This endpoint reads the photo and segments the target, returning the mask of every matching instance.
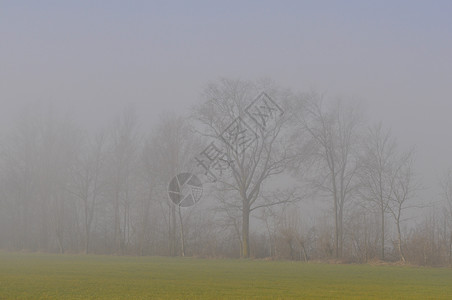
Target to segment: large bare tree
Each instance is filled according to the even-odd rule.
[[[289,124],[288,119],[289,113],[285,113],[285,105],[291,94],[286,91],[282,91],[267,83],[259,83],[237,80],[223,79],[217,82],[209,84],[203,94],[204,102],[195,108],[195,117],[199,123],[199,130],[202,135],[210,138],[212,142],[206,149],[202,150],[198,162],[205,170],[205,174],[214,181],[219,189],[232,193],[231,198],[222,204],[237,209],[241,216],[241,257],[246,258],[250,256],[249,232],[250,227],[250,213],[259,208],[266,207],[293,200],[293,193],[269,193],[270,189],[265,184],[273,177],[284,172],[292,158],[290,138],[285,130]]]

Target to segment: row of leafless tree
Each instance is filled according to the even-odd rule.
[[[183,255],[220,257],[267,257],[305,260],[318,259],[336,259],[361,262],[377,259],[436,265],[452,263],[452,178],[450,174],[443,176],[440,186],[443,193],[441,209],[427,208],[416,196],[422,185],[420,176],[415,173],[414,151],[400,149],[394,136],[382,125],[367,124],[357,103],[329,100],[317,93],[296,94],[267,80],[255,82],[224,79],[206,86],[199,103],[188,117],[167,114],[160,119],[157,126],[148,130],[140,126],[133,109],[127,109],[104,129],[95,133],[82,130],[74,122],[40,109],[25,109],[13,129],[1,138],[0,176],[0,247],[4,249],[54,252],[150,255]],[[193,172],[204,182],[203,200],[191,207],[179,207],[168,200],[167,185],[175,175],[182,172]]]

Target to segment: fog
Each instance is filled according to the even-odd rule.
[[[412,203],[425,208],[408,212],[412,225],[422,223],[424,217],[442,209],[444,205],[439,182],[452,164],[451,114],[452,108],[452,25],[450,21],[451,1],[390,1],[385,2],[341,1],[252,1],[245,3],[238,1],[217,2],[205,1],[178,2],[156,1],[109,2],[75,1],[68,3],[53,1],[1,1],[0,6],[0,135],[3,147],[9,146],[11,136],[25,115],[40,112],[57,120],[55,124],[69,120],[89,135],[94,136],[102,130],[110,130],[126,111],[135,111],[141,141],[158,136],[163,116],[192,116],[195,108],[206,101],[206,91],[209,83],[218,83],[222,78],[255,82],[269,78],[278,88],[289,89],[296,95],[314,93],[322,94],[331,102],[340,99],[359,108],[365,122],[364,129],[380,122],[385,129],[390,129],[401,152],[415,148],[414,168],[421,187],[413,197]],[[316,206],[308,201],[296,204],[300,210],[309,210]],[[106,241],[96,252],[110,252]],[[260,93],[259,88],[254,88],[250,101]],[[164,253],[149,248],[145,254]],[[25,246],[37,250],[40,246],[30,243]],[[56,247],[50,246],[44,250],[56,252]],[[319,216],[329,212],[316,209]],[[3,248],[17,247],[5,242]],[[70,251],[83,251],[75,246]]]

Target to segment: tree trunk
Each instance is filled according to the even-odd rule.
[[[176,256],[176,225],[177,227],[176,218],[176,207],[173,205],[171,205],[171,212],[170,239],[170,246],[171,244],[170,251],[170,255],[172,256]]]
[[[244,205],[242,215],[242,249],[241,254],[242,258],[249,258],[250,254],[249,241],[249,223],[250,209],[248,205]]]
[[[450,233],[449,248],[449,265],[452,265],[452,232]]]
[[[59,251],[60,254],[64,254],[64,248],[62,242],[62,241],[59,235],[58,234],[57,240]]]
[[[84,214],[85,232],[85,237],[84,250],[84,254],[88,254],[89,248],[90,228],[88,211],[89,211],[88,203],[88,199],[84,198],[86,199],[83,199],[85,215]]]
[[[381,260],[384,260],[384,256],[385,238],[385,232],[384,215],[384,209],[382,206],[381,211]]]
[[[402,240],[400,226],[400,222],[401,221],[397,220],[397,224],[398,238],[398,250],[400,258],[404,264],[406,262],[402,247]]]
[[[115,193],[114,213],[114,253],[118,255],[120,254],[121,237],[120,234],[120,218],[119,213],[120,215],[119,206],[119,192],[117,189]]]
[[[292,239],[288,238],[290,239],[287,239],[288,247],[289,245],[290,256],[291,260],[294,260],[294,254],[292,242]]]
[[[181,208],[179,205],[178,210],[180,225],[180,230],[181,248],[181,256],[184,257],[185,255],[185,245],[184,232],[183,221],[181,212]]]
[[[301,243],[301,245],[304,261],[307,262],[308,260],[308,258],[306,249],[304,243]]]
[[[90,233],[90,229],[89,231],[88,225],[85,229],[85,241],[84,254],[88,254],[89,252]]]
[[[339,257],[339,235],[338,212],[337,199],[335,195],[333,199],[334,201],[334,205],[335,223],[335,258],[338,259]]]
[[[343,202],[341,199],[341,203],[337,206],[339,206],[339,210],[338,223],[339,224],[338,231],[338,241],[339,239],[338,246],[339,246],[338,251],[338,257],[341,258],[342,258],[343,254]]]
[[[144,255],[144,251],[146,239],[146,232],[148,228],[149,219],[150,205],[152,192],[150,190],[149,197],[145,202],[144,205],[144,209],[142,217],[142,221],[140,237],[139,242],[139,255],[142,256]]]

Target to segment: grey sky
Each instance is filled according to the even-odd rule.
[[[312,89],[325,92],[330,96],[350,97],[363,100],[370,119],[381,120],[394,131],[403,146],[416,145],[420,171],[427,179],[426,186],[434,185],[434,174],[452,163],[451,119],[452,99],[452,1],[247,1],[182,1],[178,2],[154,1],[0,1],[0,125],[5,128],[12,122],[19,109],[31,102],[51,103],[86,124],[103,124],[126,105],[133,102],[145,122],[153,123],[161,112],[172,110],[184,111],[196,102],[204,84],[220,77],[251,79],[269,76],[282,85],[301,91]]]

